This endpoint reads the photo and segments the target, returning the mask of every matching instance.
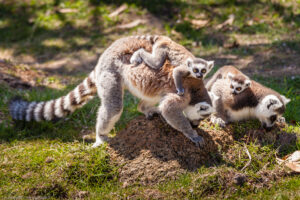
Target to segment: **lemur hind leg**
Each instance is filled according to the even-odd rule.
[[[133,54],[130,60],[131,64],[138,64],[142,62],[143,61],[150,67],[154,69],[158,69],[161,68],[164,63],[166,59],[167,54],[167,50],[165,48],[161,47],[156,47],[158,48],[153,48],[152,53],[152,54],[146,51],[142,48],[133,53]]]
[[[137,108],[139,112],[143,113],[146,117],[148,120],[152,120],[154,116],[154,115],[159,114],[159,111],[157,107],[153,104],[146,101],[141,100],[139,103]]]
[[[101,100],[101,105],[98,111],[96,127],[96,141],[93,145],[93,147],[97,147],[107,140],[107,134],[111,131],[115,124],[119,119],[122,113],[123,107],[123,89],[120,75],[116,73],[108,72],[102,72],[98,80],[97,85],[98,94]]]
[[[192,127],[189,121],[184,115],[182,109],[183,105],[187,103],[188,99],[189,98],[180,97],[179,95],[172,93],[166,95],[159,105],[160,112],[167,122],[169,124],[175,129],[181,132],[189,139],[198,146],[200,146],[204,145],[204,139],[200,136],[197,133]]]

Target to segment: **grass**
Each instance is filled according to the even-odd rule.
[[[299,65],[299,48],[300,8],[297,1],[247,1],[208,0],[202,1],[145,1],[133,0],[127,1],[119,0],[115,1],[81,0],[6,1],[0,0],[0,59],[7,59],[13,63],[22,71],[28,70],[25,66],[30,65],[29,70],[41,70],[47,77],[34,80],[37,84],[45,87],[35,87],[25,90],[16,89],[0,81],[0,198],[41,198],[60,199],[64,198],[115,199],[133,198],[138,199],[212,199],[300,199],[299,189],[300,185],[299,175],[289,174],[266,181],[263,172],[281,173],[275,161],[276,155],[283,156],[300,149],[300,141],[282,148],[273,138],[263,141],[256,140],[245,142],[245,130],[259,129],[259,123],[255,121],[233,124],[232,129],[235,142],[227,153],[222,151],[219,165],[201,167],[195,172],[187,172],[176,180],[150,186],[132,185],[124,189],[118,181],[118,168],[109,161],[109,156],[104,146],[97,149],[91,149],[90,144],[82,140],[82,134],[93,132],[99,100],[95,99],[67,118],[54,123],[50,122],[14,124],[9,115],[7,105],[12,96],[19,95],[31,101],[52,99],[65,94],[84,78],[89,71],[87,68],[81,67],[63,70],[65,66],[52,69],[54,60],[68,59],[90,64],[86,57],[100,54],[115,39],[131,34],[158,33],[168,35],[191,50],[195,55],[216,60],[217,67],[236,61],[225,56],[238,57],[237,61],[253,56],[254,68],[276,70],[283,65]],[[285,116],[288,123],[284,129],[287,134],[300,134],[300,79],[299,74],[266,77],[254,72],[250,77],[292,99],[288,105]],[[124,104],[124,113],[113,131],[112,135],[126,126],[127,122],[141,114],[136,111],[137,99],[126,92]],[[147,24],[120,31],[111,28],[117,25],[127,23],[148,15],[156,17],[162,26]],[[109,14],[124,2],[129,6],[120,16],[110,19]],[[229,176],[240,174],[247,176],[247,182],[240,185],[229,181]],[[225,21],[232,14],[236,15],[232,26],[219,30],[215,27]],[[209,20],[208,26],[196,29],[190,20]],[[245,144],[253,158],[252,162],[245,170],[241,171],[249,159],[245,151]],[[225,48],[224,43],[239,40],[239,48]],[[257,57],[268,51],[271,55],[256,63]],[[13,68],[7,74],[19,77]],[[49,87],[56,84],[59,87]],[[275,152],[280,146],[280,152]],[[245,70],[250,68],[247,64]]]

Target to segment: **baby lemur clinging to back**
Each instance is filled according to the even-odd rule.
[[[195,78],[201,79],[205,77],[214,66],[214,61],[207,61],[201,58],[197,58],[185,48],[177,43],[173,41],[169,38],[165,36],[158,36],[144,35],[142,36],[132,36],[139,39],[144,39],[148,40],[153,43],[152,53],[148,52],[142,48],[136,51],[131,58],[130,61],[133,64],[138,64],[143,61],[150,67],[156,69],[160,69],[163,65],[166,59],[170,61],[172,65],[176,67],[173,71],[173,76],[178,96],[184,94],[184,89],[182,83],[184,77],[191,76]]]
[[[216,71],[212,78],[206,83],[206,87],[208,91],[211,91],[212,85],[219,79],[229,79],[230,81],[230,88],[231,94],[235,95],[239,94],[251,86],[251,82],[250,78],[233,66],[224,66]]]

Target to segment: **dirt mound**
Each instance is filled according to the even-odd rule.
[[[125,186],[130,183],[137,181],[143,184],[151,184],[174,178],[179,174],[184,172],[187,170],[194,170],[205,164],[206,165],[216,164],[218,157],[218,150],[223,149],[233,142],[233,136],[222,130],[216,131],[212,129],[201,127],[202,129],[197,129],[199,135],[201,135],[205,140],[205,146],[202,148],[198,148],[181,133],[173,129],[159,117],[157,117],[150,121],[145,119],[145,117],[141,116],[129,122],[126,128],[119,132],[116,137],[112,138],[109,142],[108,151],[113,162],[120,166],[119,173],[121,182],[123,182]]]

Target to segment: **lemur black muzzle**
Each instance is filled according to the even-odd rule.
[[[262,125],[264,129],[268,132],[272,130],[272,127],[269,127],[265,124],[267,123],[263,123]]]
[[[197,78],[203,78],[203,75],[201,73],[200,75],[196,75]]]

